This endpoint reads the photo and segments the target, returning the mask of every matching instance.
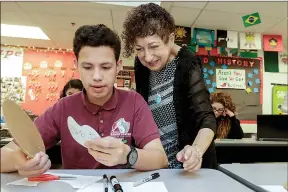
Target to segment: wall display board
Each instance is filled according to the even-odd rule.
[[[44,51],[38,52],[35,50],[25,50],[24,54],[23,63],[22,75],[27,77],[26,90],[26,94],[25,103],[22,104],[22,106],[25,110],[29,110],[38,115],[42,113],[51,106],[58,101],[62,90],[65,84],[71,79],[79,79],[79,75],[75,67],[74,63],[75,57],[72,52],[61,53],[53,51],[49,51],[45,52]]]
[[[262,114],[262,60],[257,58],[257,59],[234,57],[208,56],[200,55],[203,65],[203,76],[208,90],[211,93],[218,91],[228,92],[231,93],[233,100],[237,106],[237,114],[242,123],[251,123],[255,122],[257,118],[257,114]]]

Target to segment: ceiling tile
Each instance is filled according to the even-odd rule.
[[[84,17],[102,19],[111,19],[110,10],[97,7],[97,4],[89,2],[18,2],[18,3],[22,8],[25,11],[30,13],[47,14],[51,14],[57,16],[65,16],[80,17]]]
[[[284,40],[284,38],[287,39],[287,37],[288,30],[287,29],[288,27],[287,22],[288,24],[288,19],[285,19],[281,22],[280,22],[276,25],[270,28],[263,33],[268,34],[275,34],[282,35]]]
[[[175,7],[190,8],[192,8],[203,9],[208,2],[182,2],[174,1],[172,6]]]
[[[188,27],[192,27],[191,26],[201,11],[200,9],[185,8],[173,7],[172,6],[171,13],[173,15],[175,22],[176,25],[184,26]]]
[[[33,47],[55,47],[55,46],[51,40],[41,40],[31,39],[19,38],[5,37],[1,37],[1,44],[14,45],[24,46]]]
[[[193,27],[204,27],[210,29],[234,30],[236,31],[243,32],[263,32],[274,25],[281,21],[283,19],[266,17],[263,16],[261,19],[262,19],[262,23],[257,25],[246,28],[244,26],[242,21],[241,14],[230,13],[217,11],[212,11],[204,10],[198,18]]]
[[[286,18],[287,16],[287,12],[288,2],[278,2],[274,1],[268,2],[259,2],[261,1],[255,2],[228,2],[224,1],[226,2],[209,2],[205,8],[205,10],[210,10],[223,11],[233,13],[239,13],[243,15],[252,13],[259,12],[260,16],[269,16],[278,18]]]
[[[51,28],[57,30],[61,29],[66,30],[70,30],[74,31],[79,27],[83,25],[90,25],[103,24],[107,26],[108,27],[112,28],[112,20],[97,18],[92,17],[86,18],[88,17],[83,17],[59,16],[47,14],[42,14],[40,15],[36,13],[29,13],[29,18],[33,18],[33,22],[35,22],[39,26],[44,29],[50,29],[51,31]],[[70,22],[74,22],[76,25],[73,27]]]
[[[28,26],[35,26],[35,22],[34,24],[29,17],[24,13],[21,10],[17,12],[16,11],[10,12],[4,11],[6,12],[1,12],[1,24],[21,25]]]

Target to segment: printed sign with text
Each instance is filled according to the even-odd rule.
[[[217,88],[221,88],[236,89],[246,89],[246,79],[245,70],[227,69],[216,69],[216,80]]]

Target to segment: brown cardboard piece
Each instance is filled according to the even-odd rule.
[[[19,146],[25,154],[31,158],[33,158],[37,153],[41,151],[45,153],[45,146],[41,136],[38,130],[33,122],[24,110],[22,110],[20,106],[17,104],[9,100],[5,100],[2,105],[3,109],[3,113],[6,125],[8,128],[8,130]]]

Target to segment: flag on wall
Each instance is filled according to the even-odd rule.
[[[217,30],[217,46],[220,47],[234,48],[238,48],[238,32],[232,31],[221,30]]]
[[[262,48],[261,38],[261,34],[260,33],[248,32],[246,33],[240,33],[240,49],[251,50],[261,50]]]
[[[273,51],[280,52],[284,51],[284,48],[283,44],[282,35],[263,35],[263,41],[264,47],[264,51]]]
[[[242,20],[245,28],[256,25],[261,23],[261,19],[259,13],[257,12],[252,14],[251,14],[243,16],[242,15]]]
[[[287,55],[287,53],[285,52],[278,52],[268,51],[264,51],[264,66],[265,72],[273,72],[288,73]]]

